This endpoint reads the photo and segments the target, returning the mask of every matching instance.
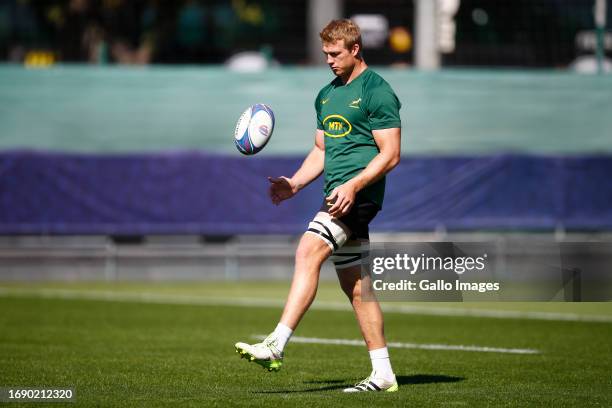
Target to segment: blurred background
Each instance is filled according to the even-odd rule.
[[[372,225],[374,242],[471,241],[493,243],[504,257],[498,268],[526,275],[533,267],[525,253],[560,256],[557,243],[612,241],[612,63],[612,31],[608,30],[612,9],[606,0],[275,0],[134,0],[0,0],[0,280],[186,280],[289,279],[296,242],[322,199],[320,180],[277,209],[268,202],[266,175],[292,175],[312,145],[315,122],[313,102],[318,90],[332,79],[321,52],[318,33],[331,18],[352,18],[362,28],[365,60],[393,86],[402,102],[402,163],[388,178],[385,207]],[[233,148],[233,128],[243,109],[259,101],[273,106],[277,125],[268,147],[256,156],[243,157]],[[323,278],[335,275],[327,264]]]
[[[532,67],[558,69],[573,67],[582,57],[605,53],[612,47],[610,33],[600,33],[611,13],[605,1],[583,0],[525,0],[503,1],[479,0],[391,0],[380,3],[367,0],[258,0],[188,0],[168,2],[156,0],[3,0],[0,4],[0,58],[8,62],[34,64],[61,62],[100,64],[220,64],[240,51],[258,51],[284,65],[322,64],[317,34],[328,19],[342,17],[354,18],[362,27],[368,60],[372,64],[410,66],[416,64],[448,67],[476,66]]]

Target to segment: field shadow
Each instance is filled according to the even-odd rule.
[[[401,375],[396,376],[397,381],[399,385],[412,385],[419,384],[442,383],[447,383],[460,382],[466,379],[463,377],[458,377],[442,375],[416,374],[418,375],[403,376]]]
[[[319,386],[296,390],[283,390],[259,391],[253,392],[257,394],[271,394],[298,393],[319,392],[337,390],[343,389],[351,386],[355,384],[343,379],[331,379],[327,380],[314,380],[304,381],[304,384],[315,385],[321,385]],[[463,377],[458,377],[442,375],[416,374],[417,375],[404,376],[400,375],[396,376],[398,385],[412,385],[438,383],[450,383],[459,382],[466,379]]]

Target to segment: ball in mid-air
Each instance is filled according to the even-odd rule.
[[[237,148],[240,152],[246,155],[251,155],[255,154],[264,148],[273,133],[275,121],[274,114],[271,108],[267,105],[258,103],[253,105],[246,109],[240,117],[235,128],[234,141]]]

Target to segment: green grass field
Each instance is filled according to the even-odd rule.
[[[265,334],[275,326],[289,283],[97,283],[93,284],[45,283],[34,284],[0,283],[0,387],[74,387],[77,401],[66,406],[325,406],[468,406],[548,406],[559,407],[612,406],[612,303],[555,303],[419,304],[417,311],[385,313],[388,341],[421,345],[455,345],[538,350],[533,354],[391,347],[390,352],[400,387],[399,393],[344,395],[341,389],[366,377],[370,371],[370,362],[364,346],[289,343],[281,372],[272,374],[238,357],[232,345],[237,341],[253,341],[254,334]],[[323,283],[314,309],[309,311],[295,335],[314,338],[361,339],[358,327],[350,310],[340,310],[343,300],[336,284]],[[445,315],[449,311],[514,311],[526,313],[524,317]],[[62,406],[37,402],[15,406]],[[426,312],[438,308],[438,315]]]

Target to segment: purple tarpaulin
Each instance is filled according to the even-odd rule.
[[[267,194],[267,176],[292,175],[304,158],[254,157],[224,156],[194,152],[117,155],[66,154],[60,153],[11,151],[0,153],[0,234],[200,234],[301,233],[322,202],[322,182],[318,180],[294,198],[277,207],[271,204]],[[477,157],[406,157],[388,177],[384,208],[372,225],[373,231],[396,231],[427,230],[444,227],[450,230],[497,229],[550,229],[562,226],[568,229],[612,229],[612,157],[545,157],[501,155]]]

